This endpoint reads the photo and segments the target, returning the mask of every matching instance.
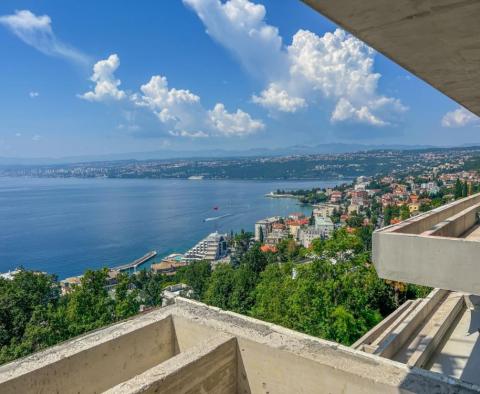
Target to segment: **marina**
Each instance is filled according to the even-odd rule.
[[[112,270],[120,272],[134,273],[141,266],[148,261],[152,259],[157,256],[157,251],[154,250],[149,252],[143,256],[137,259],[130,263],[125,264],[115,267],[112,268]]]

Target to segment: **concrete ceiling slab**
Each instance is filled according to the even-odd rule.
[[[480,0],[314,0],[302,0],[316,10],[369,45],[480,117]]]

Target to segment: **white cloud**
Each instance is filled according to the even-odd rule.
[[[183,130],[170,130],[169,133],[171,135],[177,137],[197,138],[205,138],[210,136],[206,133],[202,131],[191,132]]]
[[[170,128],[169,133],[174,136],[197,138],[213,135],[238,136],[256,132],[264,128],[263,123],[259,120],[252,119],[249,114],[238,109],[235,113],[229,113],[221,103],[217,104],[213,110],[206,111],[201,104],[199,96],[186,89],[169,88],[167,78],[163,76],[153,76],[148,83],[141,86],[142,95],[134,94],[131,99],[138,106],[149,108],[158,118],[161,122]]]
[[[349,119],[356,120],[359,122],[368,123],[372,125],[379,126],[383,126],[387,124],[385,121],[383,121],[371,113],[370,109],[366,105],[359,108],[355,108],[348,100],[344,98],[340,98],[331,116],[332,122],[344,121]]]
[[[34,140],[35,142],[40,141],[41,137],[40,135],[36,134],[32,137],[33,142]]]
[[[38,16],[28,10],[20,10],[11,15],[6,15],[0,16],[0,24],[7,28],[25,43],[33,47],[39,51],[47,55],[61,57],[76,63],[85,65],[89,63],[89,58],[84,54],[78,50],[64,43],[55,37],[51,24],[51,18],[47,15]]]
[[[480,125],[480,118],[466,109],[461,107],[453,111],[447,112],[443,117],[441,123],[443,127],[447,127],[452,128],[462,127],[472,125]]]
[[[226,110],[224,105],[218,102],[212,110],[208,111],[209,118],[213,125],[215,130],[219,133],[228,136],[235,135],[237,136],[251,134],[264,129],[265,126],[262,121],[254,119],[247,113],[239,109],[234,113],[230,113]]]
[[[231,136],[239,136],[254,133],[264,128],[263,122],[253,118],[247,113],[239,109],[232,113],[228,112],[223,104],[219,103],[212,110],[208,111],[203,107],[199,96],[186,89],[170,88],[166,76],[155,75],[146,83],[140,87],[140,93],[130,94],[128,102],[139,108],[145,108],[152,112],[162,124],[162,128],[172,136],[198,138],[214,135]],[[126,93],[118,88],[121,82],[114,75],[120,64],[119,56],[113,54],[108,59],[97,62],[94,67],[94,72],[91,80],[96,82],[94,89],[78,97],[91,101],[121,100],[127,97]],[[132,111],[126,110],[124,114],[128,124],[119,124],[116,128],[131,130],[134,125],[134,131],[138,129]]]
[[[283,112],[287,112],[292,113],[297,111],[298,109],[306,107],[306,103],[305,99],[298,97],[291,97],[287,91],[280,88],[276,83],[271,83],[268,88],[261,92],[260,96],[254,95],[252,97],[252,101],[257,104],[268,109],[273,110],[277,110]]]
[[[265,6],[246,0],[229,0],[225,2],[218,0],[182,0],[195,11],[206,27],[207,33],[236,56],[246,68],[254,74],[263,74],[266,87],[260,94],[252,96],[252,101],[270,110],[293,113],[306,106],[319,102],[326,107],[333,107],[331,122],[350,121],[365,123],[376,126],[383,126],[391,123],[389,120],[407,109],[398,99],[387,97],[378,93],[378,82],[381,76],[373,70],[375,52],[362,42],[340,29],[320,36],[305,30],[300,30],[293,36],[291,45],[284,46],[277,28],[267,24]]]
[[[144,95],[134,95],[133,100],[136,105],[150,108],[163,123],[176,122],[191,116],[194,111],[199,109],[198,107],[200,100],[199,96],[192,93],[188,90],[171,88],[170,90],[168,86],[168,81],[165,76],[152,76],[149,82],[141,86],[140,90]]]
[[[94,90],[87,92],[79,96],[82,98],[89,101],[123,100],[126,96],[125,92],[119,89],[121,81],[114,76],[114,73],[118,68],[120,64],[120,60],[117,54],[112,54],[107,59],[98,61],[93,68],[93,74],[90,79],[95,83]]]
[[[136,131],[140,130],[140,126],[135,124],[127,124],[121,123],[117,125],[117,129],[122,130],[132,131]]]
[[[16,133],[15,134],[16,137],[21,137],[22,135],[22,134],[18,132]]]
[[[266,13],[265,7],[260,4],[255,4],[247,0],[232,0],[225,2],[218,0],[183,0],[185,4],[194,10],[206,27],[207,33],[216,41],[228,49],[250,73],[267,78],[273,78],[278,77],[277,71],[284,71],[277,67],[286,61],[286,55],[281,51],[283,39],[279,36],[277,28],[267,24],[264,20]]]
[[[31,98],[35,98],[39,96],[39,93],[35,91],[33,91],[29,92],[30,99]]]

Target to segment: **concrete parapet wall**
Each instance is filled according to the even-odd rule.
[[[461,239],[441,237],[424,237],[408,234],[374,232],[373,237],[373,259],[378,275],[382,278],[439,288],[476,294],[480,294],[480,278],[477,274],[479,270],[480,242]]]
[[[234,337],[225,338],[221,335],[200,343],[188,352],[180,354],[158,365],[135,377],[108,390],[104,394],[151,393],[173,393],[177,394],[194,393],[233,394],[237,393],[237,343]]]
[[[90,393],[108,390],[113,393],[161,392],[170,393],[277,393],[281,394],[327,392],[332,394],[359,393],[469,393],[480,392],[480,387],[416,368],[411,369],[402,364],[274,325],[177,297],[175,304],[147,313],[76,339],[26,358],[0,367],[0,393],[77,392]]]
[[[392,232],[406,234],[420,234],[431,229],[435,225],[446,220],[475,205],[480,204],[480,193],[473,195],[453,202],[406,220],[402,222],[385,228],[380,231],[385,232]]]
[[[97,393],[109,388],[116,384],[134,376],[155,365],[175,355],[175,349],[173,337],[174,331],[171,317],[165,315],[164,319],[149,321],[137,321],[133,319],[117,325],[112,326],[72,340],[26,358],[0,367],[0,392],[4,394],[35,393]]]
[[[421,234],[423,236],[432,236],[455,237],[459,237],[473,227],[477,222],[477,215],[480,210],[480,204],[476,204],[435,225],[431,229],[426,231]]]
[[[286,394],[302,392],[307,393],[323,392],[332,393],[430,393],[434,392],[451,393],[467,393],[480,392],[480,387],[415,368],[408,368],[404,365],[378,356],[372,355],[331,342],[303,334],[272,324],[214,308],[189,300],[177,298],[176,303],[179,312],[185,321],[208,326],[211,330],[225,331],[236,337],[238,344],[238,386],[237,393],[275,393]]]
[[[378,274],[381,278],[433,287],[476,294],[480,294],[480,282],[478,257],[480,253],[480,242],[474,239],[459,238],[472,229],[477,222],[477,214],[480,210],[480,193],[479,193],[407,220],[401,223],[378,230],[373,233],[372,244],[372,258]]]

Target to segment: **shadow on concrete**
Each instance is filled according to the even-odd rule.
[[[243,362],[242,354],[242,350],[239,345],[237,340],[237,358],[236,356],[237,362],[237,394],[251,394],[251,390],[250,385],[248,380],[248,376]]]

